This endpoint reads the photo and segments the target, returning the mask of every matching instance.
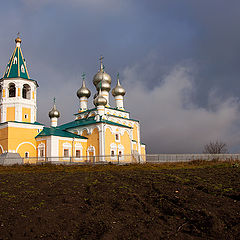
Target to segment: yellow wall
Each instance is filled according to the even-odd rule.
[[[37,152],[35,148],[31,145],[33,145],[36,147],[37,144],[36,143],[35,136],[38,134],[37,129],[17,128],[13,127],[9,127],[8,130],[8,149],[17,151],[23,158],[25,156],[25,152],[29,152],[29,157],[35,157],[37,156]],[[18,151],[17,149],[18,147]]]
[[[15,107],[8,107],[7,110],[7,121],[15,121]]]
[[[73,141],[69,140],[59,140],[59,156],[62,157],[64,156],[63,151],[63,144],[65,143],[69,143],[71,146],[71,151],[69,153],[70,156],[72,156],[72,152],[73,146],[72,148],[73,144]]]
[[[133,140],[137,141],[138,142],[137,128],[137,126],[135,123],[133,126]]]
[[[8,140],[7,142],[8,135],[8,131],[7,126],[6,128],[0,129],[0,144],[3,148],[5,152],[6,151],[8,150]]]
[[[107,127],[105,134],[105,155],[111,155],[111,149],[110,145],[113,143],[115,143],[117,146],[117,148],[120,144],[124,146],[124,155],[132,154],[131,153],[131,142],[129,134],[125,131],[123,135],[124,136],[120,135],[120,142],[115,140],[115,133],[111,133],[110,129],[108,128]]]
[[[20,98],[21,94],[21,88],[18,88],[18,95]]]
[[[131,142],[129,134],[128,134],[126,130],[123,135],[122,137],[121,135],[121,143],[124,147],[124,155],[132,154],[131,153]]]
[[[141,148],[141,155],[145,155],[146,154],[145,145],[142,145]]]
[[[82,136],[86,137],[88,138],[86,152],[87,150],[90,145],[91,145],[95,147],[95,155],[99,155],[99,133],[97,128],[95,128],[92,133],[93,134],[88,135],[86,130],[83,131]],[[84,154],[88,155],[86,153]]]
[[[25,122],[31,122],[31,109],[29,108],[24,108],[23,106],[22,111],[22,121]],[[25,116],[25,114],[26,114],[29,116],[25,119],[24,115]]]
[[[137,150],[137,146],[136,142],[133,142],[133,150]]]
[[[3,89],[3,95],[2,95],[4,99],[5,95],[5,89]]]

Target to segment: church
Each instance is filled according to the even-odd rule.
[[[100,58],[100,68],[93,78],[93,83],[96,88],[96,93],[93,98],[94,108],[89,109],[88,104],[91,94],[90,90],[86,87],[85,74],[82,75],[83,78],[82,85],[77,92],[77,96],[79,100],[79,108],[74,115],[73,121],[66,123],[62,125],[58,125],[58,120],[60,113],[57,109],[55,99],[52,108],[49,113],[50,123],[49,127],[45,126],[37,121],[37,94],[38,82],[30,77],[21,48],[21,37],[15,38],[16,46],[8,63],[4,74],[0,81],[0,158],[19,158],[25,163],[35,163],[41,161],[47,161],[96,162],[113,161],[129,162],[129,158],[137,162],[144,162],[146,153],[145,146],[141,141],[140,134],[140,121],[130,118],[130,113],[124,109],[124,101],[125,89],[121,86],[118,73],[115,87],[111,88],[112,80],[110,75],[104,71],[103,57]],[[109,95],[111,92],[115,100],[114,106],[110,106]]]

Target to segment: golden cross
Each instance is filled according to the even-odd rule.
[[[100,60],[101,65],[102,64],[102,60],[105,58],[101,55],[99,60]]]

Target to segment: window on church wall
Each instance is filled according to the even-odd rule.
[[[69,149],[64,149],[64,157],[69,157]]]
[[[115,154],[114,150],[111,150],[111,156],[112,158]]]
[[[31,89],[29,85],[28,84],[24,84],[23,86],[22,93],[22,97],[25,99],[30,99],[31,97]]]
[[[14,83],[10,83],[9,86],[9,97],[15,97],[16,95],[16,88]]]
[[[81,150],[76,150],[76,155],[75,153],[76,157],[76,158],[80,158],[81,156]]]
[[[119,154],[118,154],[120,158],[122,155],[122,151],[119,151]]]
[[[120,135],[119,134],[115,134],[115,139],[118,143],[120,140]]]
[[[44,149],[40,149],[40,155],[39,153],[40,157],[44,157]]]
[[[29,152],[25,152],[25,158],[29,158]]]

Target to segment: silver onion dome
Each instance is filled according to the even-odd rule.
[[[90,90],[86,87],[85,80],[83,80],[82,85],[82,86],[77,92],[77,94],[78,98],[85,97],[89,98],[91,94]]]
[[[118,95],[124,96],[126,92],[125,90],[121,85],[119,79],[119,78],[118,76],[117,83],[116,87],[112,89],[112,94],[115,98],[115,96],[120,96]]]
[[[98,82],[105,81],[110,84],[111,84],[111,82],[112,80],[110,75],[104,71],[104,67],[102,61],[103,57],[101,55],[100,62],[100,69],[97,74],[96,73],[93,79],[93,82],[96,88],[97,86],[100,83]]]
[[[111,89],[111,85],[106,81],[100,81],[97,85],[96,87],[99,92],[100,88],[101,88],[102,91],[107,91],[108,93]]]
[[[102,96],[101,89],[100,90],[98,96],[95,98],[93,102],[95,106],[105,106],[107,104],[107,100]]]
[[[54,103],[53,107],[49,113],[49,117],[52,118],[59,118],[60,116],[60,112],[56,109],[55,98],[54,99]]]

